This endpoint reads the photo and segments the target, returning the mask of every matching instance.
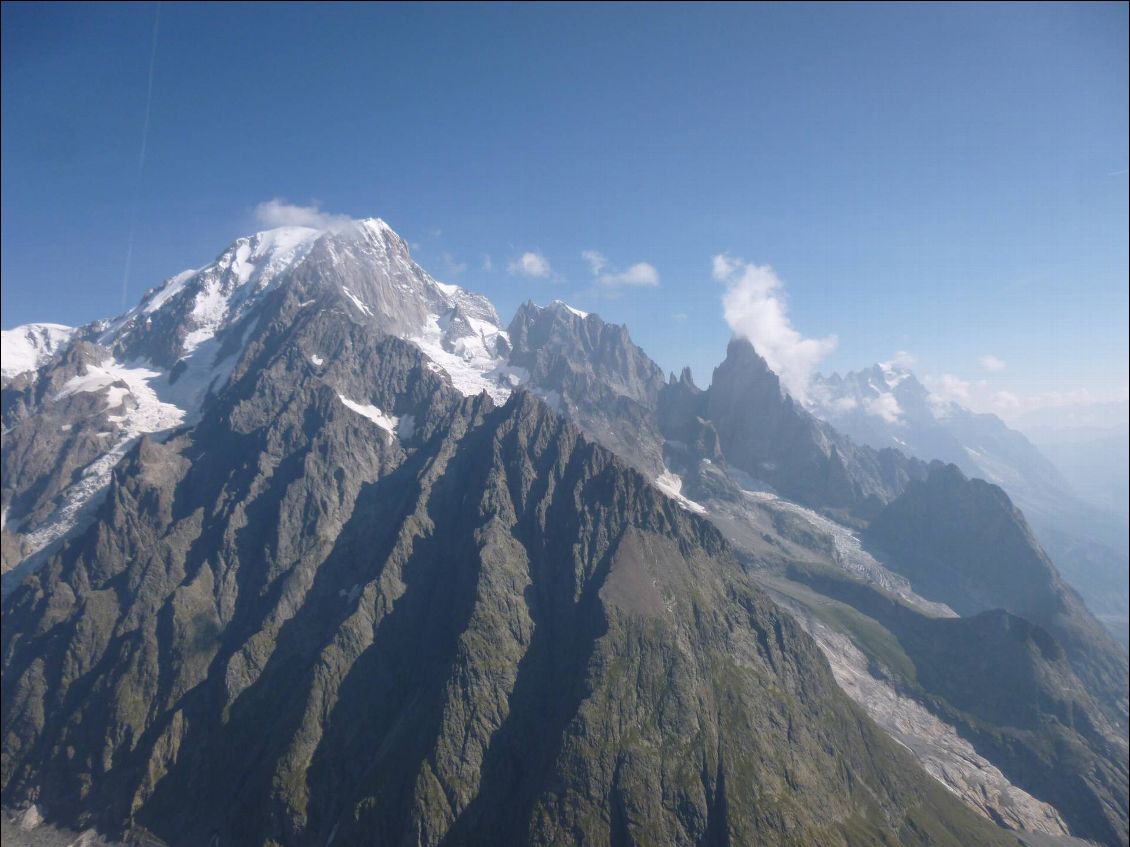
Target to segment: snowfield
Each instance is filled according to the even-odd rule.
[[[45,363],[69,344],[77,330],[61,324],[45,323],[36,323],[19,326],[0,332],[0,373],[6,379],[22,373],[35,370]]]

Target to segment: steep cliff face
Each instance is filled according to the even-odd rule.
[[[956,466],[934,463],[926,479],[912,483],[902,495],[887,506],[870,525],[869,538],[888,553],[891,566],[907,577],[919,592],[943,601],[965,616],[1002,608],[1041,626],[1061,644],[1074,669],[1125,734],[1127,723],[1127,675],[1125,655],[1084,607],[1078,595],[1065,584],[1032,535],[1022,514],[1016,509],[1002,489],[985,481],[967,479]]]
[[[514,349],[508,360],[530,389],[559,411],[573,419],[588,434],[652,478],[664,474],[663,439],[654,413],[664,382],[662,371],[630,338],[625,327],[604,322],[598,316],[579,312],[559,301],[542,308],[528,302],[520,307],[507,329]]]
[[[891,449],[876,451],[856,445],[808,413],[781,388],[779,380],[747,340],[735,339],[729,345],[726,359],[715,370],[711,385],[706,394],[706,415],[717,430],[722,449],[729,462],[754,477],[768,482],[784,496],[809,506],[845,510],[869,517],[900,493],[909,480],[921,475],[922,465]]]
[[[926,776],[845,699],[812,641],[754,587],[719,535],[532,396],[520,392],[499,408],[486,397],[464,398],[409,342],[378,336],[333,308],[306,309],[307,292],[298,286],[273,293],[224,390],[196,423],[160,443],[143,437],[117,467],[95,521],[5,599],[3,646],[3,784],[6,804],[34,801],[54,820],[148,830],[173,844],[323,843],[566,844],[1010,843]]]

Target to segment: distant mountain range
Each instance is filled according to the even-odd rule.
[[[1039,540],[1068,581],[1082,594],[1088,605],[1120,640],[1126,643],[1128,598],[1127,594],[1128,538],[1125,513],[1102,509],[1075,492],[1090,491],[1091,486],[1078,487],[1080,482],[1101,480],[1099,468],[1109,468],[1108,474],[1125,473],[1125,439],[1118,445],[1116,435],[1091,450],[1095,460],[1089,473],[1076,475],[1075,485],[1026,437],[994,415],[973,412],[957,403],[933,396],[908,367],[886,362],[858,372],[815,377],[809,398],[811,411],[857,441],[878,448],[893,447],[925,460],[935,459],[956,465],[966,474],[999,484],[1023,510]],[[1063,445],[1044,448],[1066,467],[1077,468],[1081,462],[1068,460],[1071,449]]]
[[[3,607],[0,789],[5,807],[22,818],[136,843],[201,844],[633,845],[1057,845],[1129,843],[1127,658],[1049,559],[1010,495],[1015,475],[1039,492],[1061,491],[1062,480],[1007,429],[950,430],[952,453],[933,454],[927,426],[914,443],[865,443],[792,399],[749,341],[734,339],[705,390],[687,372],[667,377],[622,328],[560,302],[523,305],[505,328],[487,299],[430,277],[385,222],[365,219],[327,231],[287,227],[239,239],[205,268],[173,275],[125,315],[79,328],[21,327],[3,334]],[[998,487],[965,446],[1008,484]]]

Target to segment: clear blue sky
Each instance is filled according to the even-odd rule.
[[[895,6],[445,6],[161,5],[144,168],[138,170],[156,5],[64,6],[3,3],[2,264],[3,327],[40,319],[75,324],[118,313],[131,218],[137,222],[128,300],[182,268],[204,264],[236,236],[256,230],[255,205],[275,197],[355,216],[382,216],[414,245],[418,259],[437,276],[489,294],[507,321],[520,300],[559,297],[628,325],[637,341],[668,370],[689,362],[704,384],[730,336],[710,260],[718,252],[773,267],[786,286],[792,325],[807,337],[839,336],[822,369],[854,368],[910,350],[924,373],[981,379],[1020,395],[1086,389],[1099,397],[1127,385],[1128,77],[1127,4]],[[602,297],[580,252],[603,252],[614,272],[644,261],[657,268],[660,284]],[[531,279],[507,273],[507,263],[529,250],[550,261],[553,278]],[[989,353],[1008,365],[990,374],[977,361]]]

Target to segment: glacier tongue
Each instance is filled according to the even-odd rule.
[[[82,469],[77,480],[62,491],[52,513],[24,536],[25,563],[35,564],[39,554],[83,527],[108,488],[113,468],[144,434],[162,438],[178,427],[197,421],[208,394],[226,381],[238,357],[232,354],[219,362],[214,361],[220,346],[218,339],[210,338],[183,360],[185,365],[174,381],[169,374],[144,363],[122,363],[110,355],[99,364],[85,363],[83,373],[70,378],[50,400],[56,402],[81,392],[104,393],[109,421],[120,426],[117,439],[108,443],[106,452]]]
[[[1039,800],[1011,782],[993,763],[980,755],[955,727],[941,720],[915,700],[898,691],[890,682],[873,675],[870,661],[847,637],[832,630],[785,597],[774,592],[774,599],[791,610],[795,618],[813,637],[828,661],[838,684],[884,730],[913,754],[928,773],[986,818],[1003,820],[1010,829],[1067,837],[1069,829],[1055,808]]]
[[[889,570],[864,548],[858,536],[846,527],[814,511],[782,498],[771,492],[742,488],[743,495],[753,502],[764,504],[799,517],[820,533],[830,538],[834,546],[836,563],[846,571],[863,580],[897,596],[920,611],[932,617],[957,617],[957,613],[947,605],[928,600],[915,593],[906,578]],[[737,480],[747,475],[731,472]]]

